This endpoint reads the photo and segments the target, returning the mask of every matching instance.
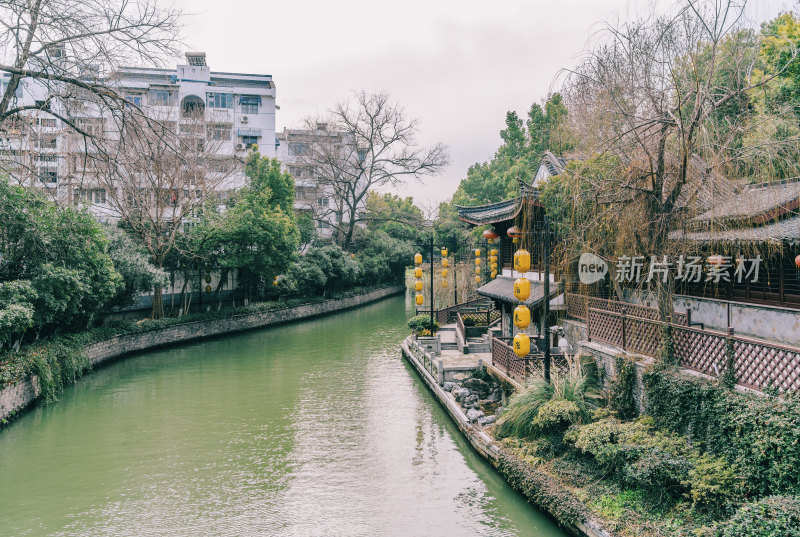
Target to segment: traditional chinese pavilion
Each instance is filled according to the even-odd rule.
[[[544,219],[544,207],[538,198],[538,191],[530,185],[521,182],[519,195],[514,198],[491,204],[470,207],[456,205],[460,219],[473,226],[487,226],[494,230],[500,237],[494,244],[499,251],[501,273],[497,277],[476,290],[479,295],[492,299],[497,307],[502,313],[502,336],[512,336],[514,329],[511,320],[512,310],[520,303],[515,297],[513,291],[514,280],[519,277],[525,277],[532,281],[531,294],[526,303],[533,315],[531,326],[538,330],[542,323],[541,308],[544,298],[543,247],[532,233],[541,230]],[[512,270],[513,255],[516,248],[523,246],[531,253],[531,271],[523,275]],[[513,243],[507,231],[514,226],[527,232],[520,239],[519,245]],[[552,272],[549,274],[551,299],[559,294],[557,280]],[[548,166],[543,160],[542,166]]]

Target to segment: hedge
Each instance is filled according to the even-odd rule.
[[[730,391],[719,385],[670,371],[651,371],[642,376],[647,398],[646,412],[652,417],[656,426],[682,434],[701,444],[707,452],[724,456],[731,464],[735,465],[744,479],[743,485],[747,494],[759,497],[774,494],[800,494],[800,400],[793,398],[781,399],[774,397]]]

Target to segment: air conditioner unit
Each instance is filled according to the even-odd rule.
[[[236,150],[241,151],[246,149],[246,145],[243,143],[237,143],[236,146]]]
[[[241,119],[241,123],[247,123],[248,121],[248,117],[246,116],[242,116]]]

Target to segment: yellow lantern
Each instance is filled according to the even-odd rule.
[[[449,273],[448,269],[442,269],[441,274],[443,278],[447,278]]]
[[[498,251],[496,249],[492,249],[490,252],[490,255],[495,256],[499,255],[498,254]]]
[[[445,258],[441,260],[442,267],[448,267],[449,265],[449,260],[446,258]]]
[[[476,257],[480,257],[481,255],[481,251],[480,249],[476,249],[475,248],[474,253]]]
[[[530,296],[531,284],[529,280],[525,278],[517,278],[514,283],[514,295],[518,300],[523,301],[527,300]]]
[[[498,274],[496,270],[493,270],[491,273],[491,278],[493,278],[493,279],[497,277],[497,273]]]
[[[513,317],[514,321],[514,325],[521,329],[525,329],[529,326],[531,318],[531,314],[529,308],[524,305],[520,305],[515,308]]]
[[[422,278],[423,274],[423,272],[421,268],[417,267],[414,271],[414,274],[416,278]]]
[[[423,305],[424,299],[423,295],[421,294],[417,294],[415,298],[416,304],[419,305]]]
[[[478,266],[480,265],[482,261],[481,258],[476,258],[475,261],[475,265]]]
[[[496,270],[498,266],[499,265],[495,262],[493,262],[490,264],[490,268],[493,270]]]
[[[524,273],[529,271],[531,266],[530,259],[530,255],[528,251],[523,249],[519,249],[514,255],[514,270]]]
[[[493,263],[497,262],[497,256],[495,255],[490,255],[489,257],[489,261]]]
[[[475,268],[475,273],[476,275],[480,275],[481,271],[481,267],[477,266]]]
[[[423,282],[419,280],[417,282],[416,280],[414,287],[417,292],[418,290],[418,292],[423,290]]]
[[[448,253],[448,249],[447,248],[443,248],[442,247],[441,252],[442,257],[447,257]]]
[[[422,256],[420,253],[416,253],[414,257],[414,261],[416,265],[421,265],[423,260]]]
[[[476,276],[475,279],[476,284],[480,284],[481,280],[480,276]]]
[[[513,340],[513,350],[516,355],[522,358],[526,357],[530,352],[530,337],[526,334],[517,334]]]
[[[446,280],[442,280],[441,285],[441,287],[446,288],[448,287],[448,281]]]

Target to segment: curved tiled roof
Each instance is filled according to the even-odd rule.
[[[456,205],[460,219],[466,222],[477,225],[481,225],[494,223],[515,218],[521,209],[522,205],[519,197],[491,204],[473,207],[467,207]]]
[[[513,289],[515,278],[503,276],[499,276],[476,290],[478,294],[498,301],[514,304],[518,304],[519,302],[514,295]],[[531,281],[531,296],[525,301],[525,305],[532,308],[540,302],[544,296],[544,286],[542,281]],[[559,284],[551,282],[550,291],[551,298],[559,293]]]
[[[712,243],[729,242],[733,243],[738,242],[742,243],[753,242],[787,242],[791,244],[800,244],[800,215],[769,224],[755,227],[728,227],[716,230],[698,231],[689,231],[685,232],[681,230],[670,232],[670,239]]]
[[[538,200],[538,191],[523,182],[520,188],[520,196],[510,199],[485,205],[471,207],[455,205],[461,220],[471,224],[478,225],[492,224],[516,218],[525,203],[541,206]]]
[[[738,193],[729,196],[709,210],[691,220],[695,229],[701,228],[704,224],[737,221],[741,221],[757,225],[766,223],[789,213],[796,213],[800,205],[800,180],[795,179],[772,183],[763,183],[746,187]]]

